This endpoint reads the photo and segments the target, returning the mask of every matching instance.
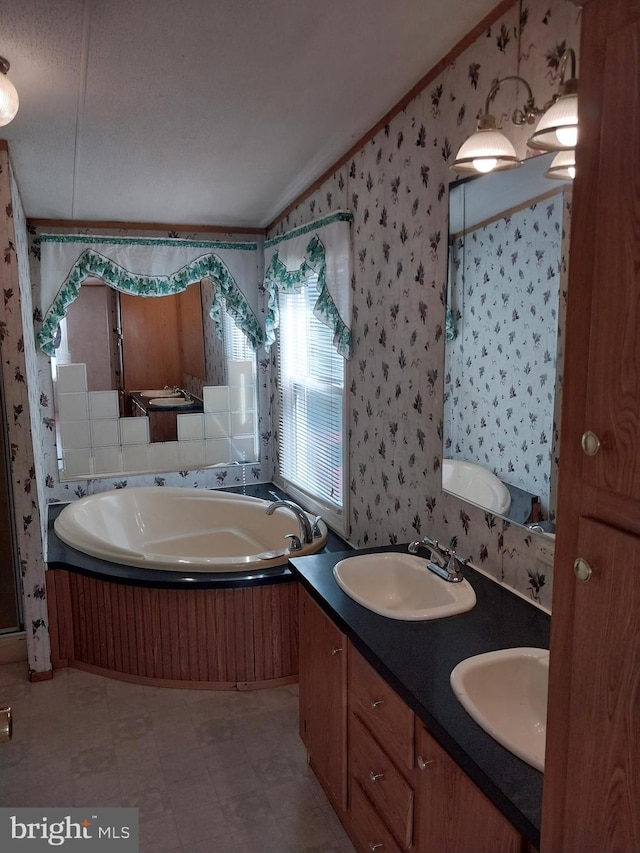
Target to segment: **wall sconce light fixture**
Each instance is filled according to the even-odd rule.
[[[564,151],[561,151],[554,157],[545,173],[546,177],[565,181],[574,179],[576,174],[575,161],[575,151],[572,149]]]
[[[8,61],[0,56],[0,127],[9,124],[13,119],[17,113],[19,105],[19,98],[15,87],[7,76],[10,65]]]
[[[520,126],[533,123],[542,116],[535,131],[527,142],[530,148],[547,151],[566,151],[575,147],[577,139],[577,80],[575,76],[575,55],[573,49],[567,49],[563,55],[560,70],[560,83],[558,91],[542,109],[536,106],[531,88],[527,81],[518,75],[508,76],[497,80],[491,88],[486,100],[484,114],[479,118],[476,132],[463,143],[450,169],[460,173],[488,172],[517,168],[521,163],[511,143],[498,127],[495,117],[490,112],[490,106],[498,91],[505,82],[512,80],[519,81],[526,89],[527,99],[523,106],[514,110],[511,117],[513,124]],[[571,59],[571,77],[565,82],[566,63]]]

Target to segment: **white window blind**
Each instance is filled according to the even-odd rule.
[[[223,333],[226,362],[232,361],[251,360],[256,356],[245,334],[235,323],[229,313],[225,309],[223,317]]]
[[[313,315],[313,307],[318,298],[317,279],[313,276],[299,293],[279,294],[280,327],[279,344],[280,411],[278,440],[280,460],[280,474],[284,481],[297,487],[306,495],[318,500],[337,515],[342,512],[344,487],[343,476],[344,360],[336,351],[332,343],[333,333]]]

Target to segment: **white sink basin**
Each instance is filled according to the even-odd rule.
[[[444,458],[442,466],[442,489],[447,491],[484,509],[497,515],[507,515],[511,502],[511,495],[505,484],[495,475],[490,471],[477,464],[460,460]]]
[[[145,390],[137,392],[144,397],[153,398],[157,398],[164,397],[171,398],[180,397],[179,392],[175,392],[171,389],[158,389],[154,390]]]
[[[182,397],[162,397],[149,400],[149,405],[176,408],[182,408],[194,406],[194,400],[187,400]]]
[[[333,569],[334,576],[341,589],[353,599],[373,612],[399,620],[424,621],[454,615],[470,610],[477,602],[473,587],[465,580],[456,584],[446,581],[436,575],[427,568],[427,560],[415,555],[399,553],[381,554],[359,555],[341,560]]]
[[[544,770],[546,726],[549,650],[536,648],[522,647],[489,652],[463,660],[453,670],[450,677],[451,685],[459,701],[479,725],[507,749],[540,771]]]

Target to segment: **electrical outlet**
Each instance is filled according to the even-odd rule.
[[[554,562],[555,545],[555,541],[544,537],[538,537],[536,544],[536,560],[548,566],[553,566]]]

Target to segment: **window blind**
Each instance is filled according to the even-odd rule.
[[[339,515],[343,506],[343,435],[344,361],[332,344],[333,332],[313,315],[313,307],[318,298],[317,277],[312,277],[299,293],[279,294],[280,327],[279,346],[280,409],[278,440],[281,477],[307,494],[321,501]]]

